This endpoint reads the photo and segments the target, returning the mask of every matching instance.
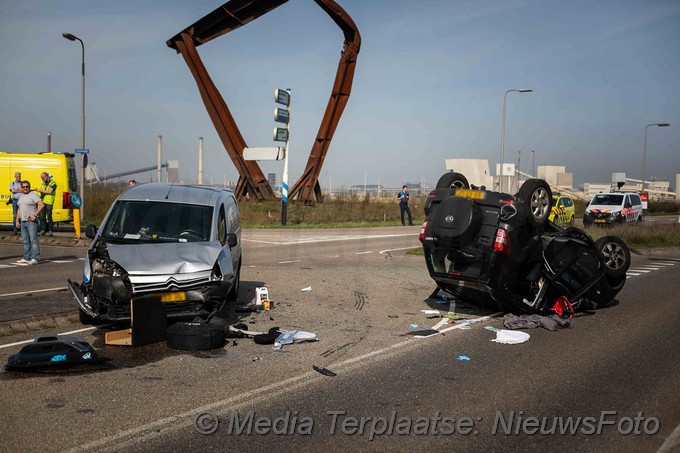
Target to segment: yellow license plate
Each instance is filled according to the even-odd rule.
[[[459,189],[457,189],[455,193],[456,196],[464,197],[472,199],[484,199],[486,195],[486,192],[481,190]]]
[[[169,292],[167,293],[162,293],[158,294],[162,303],[182,302],[186,300],[186,292]]]
[[[597,219],[596,218],[595,223],[604,223],[607,221],[604,219]]]

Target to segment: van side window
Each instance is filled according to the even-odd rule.
[[[639,195],[631,195],[632,203],[634,205],[640,205],[641,203],[641,201]]]
[[[226,244],[227,233],[227,229],[225,211],[224,205],[222,205],[219,210],[217,237],[221,244]]]

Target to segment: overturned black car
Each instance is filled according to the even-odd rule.
[[[570,308],[590,308],[610,304],[625,284],[627,270],[630,264],[630,252],[623,241],[613,236],[606,236],[595,241],[583,230],[576,228],[563,228],[549,221],[552,198],[550,186],[541,179],[528,179],[514,195],[471,187],[463,174],[448,172],[440,178],[435,189],[428,196],[424,207],[426,217],[420,236],[429,273],[440,289],[454,296],[478,304],[495,304],[499,309],[510,312],[547,314],[557,302],[566,299]]]

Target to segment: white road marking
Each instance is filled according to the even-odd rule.
[[[76,330],[68,332],[61,333],[56,335],[69,335],[83,332],[92,330],[103,327],[102,325],[98,326],[95,326]],[[31,343],[35,340],[33,339],[29,339],[31,340],[27,340],[1,345],[0,344],[0,349],[8,348],[9,347]]]
[[[53,288],[36,290],[20,292],[3,294],[0,294],[0,297],[4,297],[21,295],[37,293],[52,291],[57,291],[66,290],[69,288],[65,287],[59,287],[57,288]]]
[[[278,264],[288,264],[298,262],[301,260],[290,260],[288,261],[282,261],[276,263]]]
[[[322,237],[314,238],[299,238],[298,240],[281,242],[282,241],[269,241],[257,239],[250,239],[244,238],[241,240],[251,242],[278,245],[306,244],[309,243],[332,242],[340,241],[373,239],[410,236],[411,237],[416,237],[417,233],[410,233],[406,234],[396,234],[374,235],[343,236]]]
[[[14,265],[8,265],[0,264],[0,268],[12,268],[16,266]]]
[[[655,264],[657,264],[663,266],[673,266],[677,263],[671,262],[659,262]]]
[[[650,270],[648,270],[636,268],[631,270],[634,272],[639,272],[648,273],[652,271]]]
[[[634,276],[638,276],[642,274],[636,273],[631,273],[629,272],[625,275],[628,277]]]
[[[57,264],[69,263],[74,262],[71,260],[48,260],[48,262],[59,263]]]
[[[330,256],[327,256],[327,258],[338,258],[341,256],[339,255],[334,255]]]
[[[382,254],[393,251],[404,250],[409,250],[418,247],[413,246],[411,247],[404,247],[388,249],[380,251],[379,253]]]
[[[355,255],[359,255],[370,254],[374,253],[371,251],[366,251],[364,252],[356,252]]]

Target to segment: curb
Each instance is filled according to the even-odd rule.
[[[48,330],[56,327],[63,326],[74,323],[79,323],[79,316],[77,312],[67,312],[53,315],[49,315],[33,318],[15,320],[4,322],[0,322],[0,336],[6,336],[39,330]]]
[[[38,240],[40,245],[47,245],[77,247],[89,247],[91,240],[64,236],[39,236]],[[0,235],[0,243],[15,243],[19,244],[23,243],[21,235],[8,234]]]

